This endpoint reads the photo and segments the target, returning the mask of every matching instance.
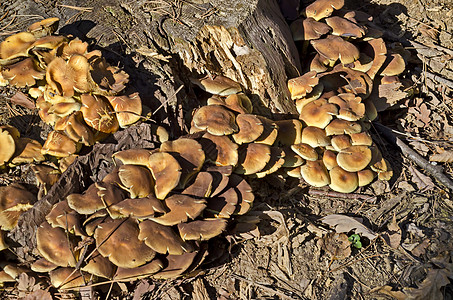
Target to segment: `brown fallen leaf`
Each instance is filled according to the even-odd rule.
[[[378,235],[374,232],[369,229],[361,223],[355,219],[348,216],[337,214],[333,214],[320,218],[322,222],[334,228],[335,231],[339,233],[345,233],[353,231],[357,234],[361,234],[362,236],[366,237],[371,240],[374,240]]]
[[[408,169],[411,173],[413,182],[416,184],[420,191],[421,190],[429,190],[434,188],[435,186],[431,178],[425,175],[412,166],[409,166]]]
[[[136,287],[134,291],[133,298],[133,300],[139,300],[144,298],[145,293],[151,292],[154,290],[155,286],[154,284],[150,285],[147,281],[143,280],[136,286]]]
[[[33,101],[23,93],[19,91],[12,97],[11,98],[11,102],[17,105],[18,105],[31,109],[35,109],[35,105]]]
[[[420,256],[425,254],[426,253],[426,249],[430,244],[431,243],[430,239],[425,239],[410,252],[415,256],[420,257]]]
[[[376,89],[375,87],[369,97],[373,102],[378,112],[383,111],[395,105],[402,100],[408,97],[408,92],[403,91],[404,87],[400,82],[393,82],[395,83],[384,84],[380,84]]]
[[[435,27],[426,25],[427,24],[421,24],[418,28],[418,30],[422,35],[431,39],[434,41],[438,41],[440,33],[440,27],[439,25]]]
[[[444,299],[442,288],[450,283],[448,276],[452,275],[445,269],[429,269],[427,276],[419,285],[418,283],[418,288],[408,288],[404,291],[407,296],[407,300],[439,300]]]
[[[451,150],[449,151],[445,151],[431,155],[429,158],[430,161],[439,162],[444,162],[449,163],[453,162],[453,151]]]
[[[347,234],[331,232],[326,234],[323,238],[318,241],[318,246],[332,256],[333,259],[343,259],[349,257],[351,254],[351,243],[348,239]]]
[[[386,295],[392,297],[397,300],[405,300],[407,297],[403,292],[399,291],[393,291],[391,287],[387,285],[385,286],[374,288],[368,292],[370,293],[368,294],[381,294]]]
[[[395,213],[392,220],[387,227],[388,229],[386,232],[381,235],[385,241],[391,248],[396,249],[399,247],[401,240],[401,234],[402,236],[401,230],[396,221],[396,216]]]

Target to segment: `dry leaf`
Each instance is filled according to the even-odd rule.
[[[399,291],[392,291],[392,287],[385,285],[387,286],[378,287],[373,289],[368,292],[371,294],[375,294],[373,293],[386,295],[398,300],[405,300],[407,297],[403,292]]]
[[[377,234],[369,229],[361,223],[353,218],[343,215],[336,214],[332,214],[324,217],[320,220],[324,223],[334,228],[336,232],[341,233],[345,233],[349,232],[353,230],[356,234],[360,234],[368,239],[373,240],[377,237]]]
[[[423,282],[419,284],[417,289],[413,288],[408,288],[405,292],[408,300],[439,300],[444,299],[443,293],[441,289],[443,287],[450,283],[448,276],[451,275],[446,269],[429,269],[427,276]]]
[[[392,220],[388,226],[387,225],[388,230],[386,232],[382,234],[382,236],[388,245],[396,250],[399,246],[401,241],[401,230],[396,221],[396,216],[394,215]]]
[[[446,151],[439,153],[431,155],[429,159],[431,161],[440,162],[444,162],[449,163],[453,162],[453,151],[449,150],[451,151]]]
[[[414,256],[420,257],[422,255],[426,253],[426,248],[430,245],[430,241],[429,239],[425,239],[425,240],[415,247],[411,252]]]
[[[155,287],[155,284],[151,285],[146,281],[141,281],[136,287],[134,291],[133,298],[133,300],[138,300],[143,299],[144,294],[153,291]]]
[[[421,34],[426,37],[435,41],[439,41],[438,40],[440,33],[439,28],[440,30],[440,26],[432,27],[434,26],[429,26],[425,24],[421,24],[418,29]]]
[[[377,89],[373,89],[371,95],[369,96],[373,103],[376,107],[377,111],[380,112],[385,110],[392,106],[396,105],[400,101],[404,99],[408,96],[407,92],[402,91],[403,85],[399,82],[393,82],[395,83],[384,84],[380,84]]]
[[[33,101],[23,93],[19,91],[12,97],[11,98],[11,102],[17,105],[18,105],[31,109],[35,109],[35,105]]]
[[[431,122],[431,118],[430,117],[431,111],[428,109],[426,104],[424,103],[420,105],[419,109],[419,113],[416,115],[419,120],[423,122],[426,126]]]
[[[409,166],[408,169],[411,173],[413,182],[416,184],[420,191],[421,190],[428,190],[434,188],[435,186],[431,179],[427,176],[423,174],[415,168],[413,166]]]
[[[24,297],[20,298],[23,300],[52,300],[52,296],[51,295],[48,291],[44,290],[37,290],[33,292],[28,294]]]
[[[324,250],[328,253],[335,259],[343,259],[349,257],[351,254],[351,243],[348,239],[347,235],[343,233],[336,233],[330,232],[323,237],[318,243],[318,246]]]

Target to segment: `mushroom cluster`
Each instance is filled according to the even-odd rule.
[[[36,272],[49,272],[52,284],[59,288],[78,287],[95,278],[113,279],[117,281],[128,281],[150,276],[161,279],[173,278],[197,268],[207,255],[207,241],[221,234],[226,229],[229,218],[244,214],[250,209],[254,199],[252,189],[243,177],[232,173],[232,167],[218,166],[210,162],[202,144],[204,138],[197,136],[163,142],[158,150],[132,149],[115,153],[113,158],[117,165],[102,181],[93,183],[83,194],[72,194],[55,205],[37,231],[37,250],[42,258],[31,265],[31,269]]]
[[[30,25],[26,31],[13,34],[0,43],[0,85],[10,85],[20,88],[27,88],[30,96],[36,99],[36,105],[39,110],[39,115],[44,122],[53,126],[55,131],[50,132],[42,149],[42,153],[58,157],[65,157],[77,152],[82,145],[91,146],[97,141],[116,131],[121,127],[125,127],[139,120],[142,109],[141,100],[137,93],[126,95],[124,90],[129,80],[129,75],[117,67],[109,65],[99,50],[88,51],[89,44],[73,37],[52,34],[58,29],[59,18],[50,18]]]

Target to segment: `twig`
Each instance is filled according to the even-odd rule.
[[[329,191],[314,189],[310,188],[307,193],[312,196],[322,196],[338,198],[352,199],[359,200],[367,201],[375,199],[377,197],[363,194],[356,194],[358,193],[352,194],[346,194],[333,191]]]
[[[376,128],[381,135],[390,143],[399,147],[403,155],[404,155],[430,174],[449,189],[453,192],[453,181],[444,174],[442,168],[431,164],[426,160],[422,156],[412,149],[401,140],[392,133],[391,129],[377,122],[373,122]]]
[[[257,283],[256,282],[245,278],[241,276],[235,274],[231,274],[232,277],[245,282],[256,286],[260,288],[269,292],[271,292],[278,295],[283,299],[294,299],[294,294],[291,296],[286,295],[285,293],[269,287],[268,286]]]
[[[426,75],[425,76],[440,83],[441,84],[445,85],[452,89],[453,89],[453,81],[450,80],[442,77],[438,75],[431,73],[427,71],[423,73]]]

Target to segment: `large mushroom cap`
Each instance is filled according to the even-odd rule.
[[[119,167],[118,174],[119,178],[121,182],[121,186],[129,192],[131,198],[140,198],[145,197],[152,193],[154,189],[154,180],[151,173],[149,169],[145,167],[136,165],[124,165]]]
[[[220,136],[221,135],[228,135],[238,131],[238,128],[235,122],[235,114],[222,106],[218,105],[209,105],[200,107],[195,113],[192,120],[195,127],[201,130],[206,130],[211,134]]]
[[[200,215],[206,207],[206,201],[201,199],[197,199],[193,197],[187,195],[179,194],[175,194],[165,199],[165,203],[170,211],[163,215],[159,217],[155,218],[149,218],[156,222],[163,225],[170,226],[185,222],[190,218],[194,219]]]
[[[80,110],[86,123],[92,128],[98,131],[105,133],[112,133],[117,131],[119,127],[119,124],[115,114],[113,113],[113,109],[104,97],[94,95],[86,94],[81,95],[82,106]]]
[[[20,57],[24,57],[29,56],[28,52],[31,46],[36,39],[33,34],[26,32],[22,32],[15,34],[8,37],[2,42],[0,44],[0,64],[2,64],[10,62],[14,59]]]
[[[220,75],[215,76],[207,76],[199,80],[192,80],[192,82],[199,86],[202,89],[212,94],[223,96],[227,96],[229,95],[238,93],[242,91],[240,84],[235,81]]]
[[[318,160],[318,154],[314,148],[308,144],[302,143],[297,144],[291,145],[291,149],[297,154],[304,159],[307,160],[313,161]]]
[[[199,240],[201,241],[208,240],[222,233],[225,229],[227,225],[227,219],[219,218],[212,218],[208,219],[198,220],[186,223],[182,223],[178,224],[178,229],[181,236],[184,240]]]
[[[93,253],[90,257],[87,262],[85,266],[81,268],[81,270],[90,274],[100,277],[108,278],[108,279],[112,278],[115,272],[116,266],[103,256],[96,250],[95,249]]]
[[[250,143],[254,141],[260,137],[264,130],[264,128],[260,120],[255,115],[249,114],[240,114],[236,117],[236,121],[240,131],[232,135],[235,142],[240,145],[244,143]]]
[[[51,18],[44,19],[42,20],[34,23],[30,25],[27,29],[27,31],[34,35],[37,39],[38,38],[49,35],[53,33],[57,30],[59,23],[59,18],[53,17]]]
[[[177,186],[180,180],[181,174],[181,167],[177,160],[170,154],[165,152],[159,152],[157,153],[153,153],[150,157],[149,155],[148,167],[151,171],[155,181],[154,189],[155,195],[158,199],[164,199],[169,192]]]
[[[153,277],[157,279],[166,279],[175,278],[184,273],[192,264],[197,256],[198,252],[194,251],[195,252],[185,253],[181,255],[170,255],[166,256],[167,266],[160,271],[154,274]]]
[[[238,161],[238,145],[232,141],[228,136],[216,136],[209,133],[205,133],[199,141],[205,153],[208,160],[214,162],[218,166],[236,166]]]
[[[330,35],[327,38],[319,40],[312,40],[311,43],[317,52],[322,56],[329,59],[330,61],[334,62],[340,59],[342,64],[347,64],[352,63],[360,57],[360,53],[357,47],[351,43],[338,36]]]
[[[151,217],[157,212],[164,213],[168,210],[164,206],[161,200],[158,199],[152,195],[148,195],[147,197],[141,198],[130,199],[126,199],[113,205],[109,208],[110,212],[115,216],[122,217],[132,217],[141,219]]]
[[[12,230],[17,224],[19,218],[21,214],[31,208],[34,202],[36,202],[36,197],[32,193],[25,189],[22,185],[15,183],[0,188],[0,228],[3,230]]]
[[[58,157],[65,157],[75,153],[79,151],[80,145],[72,140],[66,135],[62,133],[55,131],[51,131],[48,135],[46,141],[43,146],[41,150],[42,154],[47,154]]]
[[[338,114],[338,108],[334,105],[328,102],[326,99],[320,98],[309,103],[304,106],[301,110],[300,116],[299,118],[303,120],[308,126],[314,126],[323,129],[330,123],[333,118],[333,116]]]
[[[317,0],[305,8],[305,13],[307,17],[311,17],[317,21],[324,18],[329,16],[332,14],[334,10],[338,10],[341,9],[344,5],[344,0]]]
[[[329,171],[330,179],[331,183],[330,183],[329,187],[335,191],[343,193],[350,193],[354,191],[358,186],[358,177],[356,172],[348,172],[338,166],[333,168]]]
[[[330,178],[327,170],[321,159],[316,161],[307,161],[306,164],[300,167],[301,173],[304,180],[309,184],[316,187],[321,187],[330,184]]]
[[[319,81],[316,71],[310,71],[296,78],[293,78],[288,81],[288,88],[291,94],[291,98],[294,100],[304,97],[313,90],[313,87],[317,85]]]
[[[241,174],[248,175],[256,173],[262,170],[270,160],[271,150],[270,146],[263,144],[252,143],[242,145],[239,149],[239,159],[238,164],[235,170],[236,173]]]
[[[367,146],[352,146],[342,150],[338,153],[337,158],[337,162],[340,167],[347,171],[351,172],[355,172],[359,171],[363,169],[371,162],[372,154],[371,149]]]
[[[325,19],[326,23],[332,28],[332,35],[335,35],[348,38],[361,38],[366,34],[365,29],[361,26],[344,18],[338,16],[334,16]]]
[[[126,95],[120,96],[108,96],[106,97],[116,113],[116,115],[120,127],[124,128],[140,120],[140,116],[142,112],[142,103],[140,98],[138,92],[137,92],[127,96]]]
[[[4,79],[8,80],[10,85],[13,85],[17,87],[27,87],[31,86],[35,84],[37,80],[43,79],[45,75],[44,71],[38,66],[32,58],[26,58],[26,59],[10,65],[3,67],[1,72]]]
[[[37,243],[37,248],[40,254],[46,259],[56,265],[64,267],[70,266],[74,267],[76,263],[74,250],[68,239],[66,234],[63,229],[58,227],[54,228],[47,222],[44,222],[38,227],[36,235]]]

